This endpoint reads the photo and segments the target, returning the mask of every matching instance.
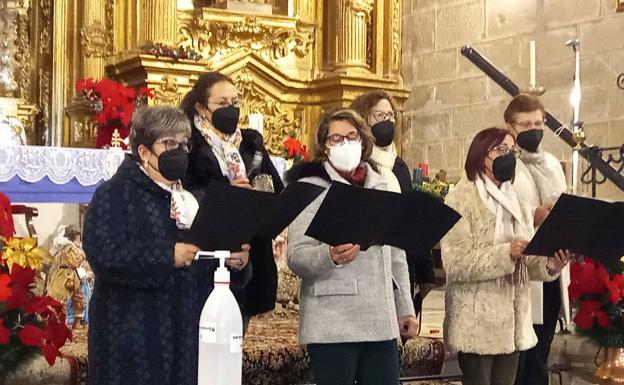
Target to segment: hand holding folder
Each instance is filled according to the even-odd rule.
[[[362,250],[366,250],[372,245],[391,245],[412,252],[428,252],[452,227],[459,220],[460,215],[437,199],[423,192],[413,191],[403,194],[355,187],[334,181],[314,218],[306,231],[306,235],[333,246],[350,243],[360,245]]]
[[[255,236],[275,237],[314,199],[324,190],[320,187],[305,183],[297,183],[289,184],[280,194],[276,194],[235,187],[219,182],[211,182],[206,189],[205,198],[200,202],[200,206],[191,229],[186,234],[185,241],[197,245],[203,250],[240,250],[241,245],[250,241]]]
[[[567,249],[574,253],[580,254],[591,257],[611,266],[620,265],[620,259],[624,254],[624,202],[611,203],[600,200],[575,196],[563,193],[525,250],[525,254],[530,255],[553,256],[558,249]]]

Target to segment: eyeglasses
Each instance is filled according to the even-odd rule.
[[[496,152],[499,156],[503,156],[512,153],[516,158],[520,156],[521,152],[521,150],[515,146],[509,148],[507,144],[501,144],[488,150],[488,153],[492,152]]]
[[[372,111],[371,113],[374,119],[378,122],[386,120],[390,120],[394,121],[396,116],[394,112],[392,111],[387,112],[379,111]]]
[[[539,120],[534,122],[528,121],[518,122],[514,122],[514,124],[524,129],[535,128],[542,128],[545,124],[545,120]]]
[[[178,148],[180,146],[182,146],[182,148],[185,152],[189,153],[192,148],[192,142],[187,139],[182,140],[184,141],[179,141],[173,138],[162,138],[157,140],[156,140],[155,144],[156,143],[164,144],[166,150],[174,150]]]
[[[221,108],[225,108],[230,106],[239,107],[239,102],[237,99],[230,102],[229,102],[226,100],[222,100],[218,102],[208,102],[208,105],[213,105],[218,106]]]
[[[326,144],[330,146],[337,146],[345,144],[345,140],[351,143],[359,143],[362,139],[361,134],[357,131],[352,131],[346,135],[336,134],[328,135],[325,139]]]

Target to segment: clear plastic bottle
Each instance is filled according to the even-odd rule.
[[[201,255],[213,255],[220,260],[220,265],[214,273],[214,288],[207,300],[201,313],[199,326],[198,385],[241,385],[242,379],[242,344],[243,340],[242,333],[242,317],[236,300],[229,288],[230,280],[230,274],[225,265],[225,261],[230,255],[229,251],[217,251],[213,253],[200,252]]]

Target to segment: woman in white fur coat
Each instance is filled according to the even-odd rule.
[[[458,353],[458,361],[463,373],[462,384],[467,385],[513,385],[520,352],[532,347],[538,342],[532,327],[529,288],[529,280],[553,281],[568,261],[569,253],[561,251],[549,258],[523,255],[524,250],[533,233],[532,215],[528,207],[519,201],[511,185],[514,174],[517,152],[513,136],[505,129],[489,128],[476,134],[469,149],[465,166],[466,176],[446,198],[446,203],[461,214],[462,218],[441,242],[442,258],[447,279],[444,330],[445,344],[449,351]]]

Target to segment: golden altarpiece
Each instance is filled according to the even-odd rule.
[[[201,73],[207,71],[219,71],[233,77],[241,97],[241,126],[247,126],[249,113],[263,113],[265,142],[270,152],[280,154],[284,137],[293,134],[309,144],[313,141],[314,127],[321,112],[328,107],[349,104],[359,93],[376,88],[388,89],[402,104],[408,95],[400,76],[402,0],[87,0],[0,0],[10,43],[6,48],[15,59],[10,70],[17,87],[2,90],[3,94],[15,102],[15,112],[27,126],[29,143],[71,146],[94,146],[98,126],[89,117],[86,103],[76,96],[73,86],[78,79],[110,77],[131,86],[147,86],[154,89],[155,98],[149,103],[177,105]],[[201,54],[201,60],[178,60],[150,55],[144,48],[148,43],[161,43],[173,47],[185,46]]]

